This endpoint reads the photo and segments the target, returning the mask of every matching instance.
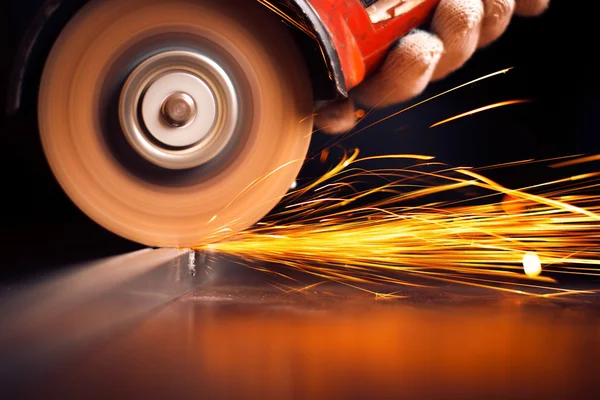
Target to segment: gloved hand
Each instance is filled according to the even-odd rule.
[[[348,99],[328,104],[317,111],[315,122],[317,128],[324,132],[334,134],[350,130],[356,122],[355,102],[366,108],[383,107],[402,102],[418,95],[425,89],[429,82],[441,79],[463,66],[476,50],[488,45],[504,33],[514,13],[520,16],[535,16],[541,14],[548,6],[550,0],[441,0],[434,13],[431,25],[432,33],[416,30],[403,37],[391,51],[377,72],[370,76],[362,83],[351,91]]]

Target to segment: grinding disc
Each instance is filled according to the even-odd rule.
[[[307,152],[312,128],[313,101],[309,77],[303,59],[288,30],[277,17],[253,1],[235,0],[94,0],[84,6],[66,26],[52,49],[44,70],[39,93],[39,125],[43,147],[53,173],[72,201],[92,219],[109,230],[128,239],[151,246],[168,247],[189,247],[217,240],[253,225],[269,212],[287,191],[299,172]],[[186,169],[168,169],[144,159],[128,144],[119,121],[119,95],[129,75],[144,60],[162,52],[175,50],[192,51],[215,60],[231,78],[238,98],[240,111],[233,136],[227,146],[208,162]]]

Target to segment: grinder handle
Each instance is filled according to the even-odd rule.
[[[309,0],[312,6],[321,19],[328,31],[339,58],[345,81],[347,92],[355,87],[377,68],[384,58],[392,45],[415,28],[428,21],[434,10],[439,0]]]

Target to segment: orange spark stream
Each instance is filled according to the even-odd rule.
[[[263,262],[276,263],[298,271],[374,293],[379,298],[398,298],[397,291],[383,293],[365,288],[374,285],[429,285],[437,281],[467,285],[521,294],[551,297],[594,292],[564,288],[558,284],[556,277],[566,275],[600,276],[600,201],[597,196],[599,172],[593,172],[517,189],[509,189],[481,175],[485,170],[520,167],[545,161],[532,159],[476,168],[452,168],[427,156],[406,154],[358,158],[358,149],[350,154],[344,153],[338,165],[311,183],[289,192],[283,200],[284,208],[245,232],[237,233],[226,240],[196,247],[200,250],[236,255],[249,267]],[[434,99],[475,83],[506,73],[513,68],[508,68],[475,79],[403,109],[353,132],[355,134]],[[432,127],[495,108],[530,101],[526,100],[510,100],[482,107],[438,122]],[[598,160],[598,156],[579,155],[546,160],[561,163],[549,165],[555,168]],[[330,143],[320,153],[321,164],[327,160],[334,145]],[[368,163],[374,161],[391,163],[390,167],[370,169]],[[458,193],[468,195],[460,200],[447,200]],[[281,273],[262,268],[252,267],[276,275]],[[402,167],[407,159],[414,164]]]
[[[519,99],[517,100],[512,100],[504,101],[496,103],[486,106],[475,109],[443,120],[431,125],[430,128],[433,128],[446,123],[475,114],[492,109],[506,106],[516,104],[526,103],[531,102],[531,100],[523,99]]]
[[[433,157],[414,155],[393,155],[359,158],[357,149],[351,155],[345,154],[337,166],[314,182],[289,193],[284,200],[284,207],[250,230],[236,234],[225,241],[203,246],[199,249],[236,255],[249,266],[261,262],[272,262],[328,280],[360,288],[370,285],[428,285],[438,281],[457,283],[523,294],[550,296],[583,292],[558,286],[555,277],[567,274],[600,275],[600,201],[593,191],[598,189],[600,172],[579,175],[516,190],[507,188],[481,175],[477,169],[455,168],[434,161]],[[541,275],[523,273],[523,257],[532,254],[538,256],[543,270]],[[368,169],[368,164],[375,160],[390,167]],[[522,162],[497,167],[521,166]],[[380,182],[373,187],[373,178]]]

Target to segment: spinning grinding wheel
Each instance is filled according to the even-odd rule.
[[[106,228],[124,237],[150,246],[183,247],[197,245],[251,226],[271,210],[286,192],[298,173],[308,149],[312,126],[313,100],[310,80],[302,57],[286,27],[270,12],[253,1],[235,0],[94,0],[79,11],[62,32],[49,57],[42,78],[39,99],[39,122],[43,146],[50,165],[60,184],[72,200],[91,218]]]

